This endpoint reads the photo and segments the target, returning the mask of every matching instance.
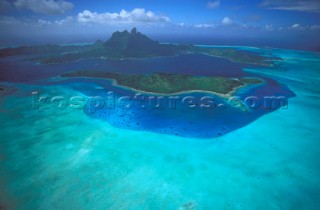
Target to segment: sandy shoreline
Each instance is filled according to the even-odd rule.
[[[190,90],[182,91],[171,93],[157,93],[140,90],[130,87],[118,84],[117,81],[117,80],[109,78],[91,77],[80,77],[82,76],[76,77],[64,77],[60,76],[60,78],[79,78],[94,79],[98,79],[107,80],[112,82],[111,85],[118,87],[122,89],[136,92],[141,93],[150,94],[148,95],[167,96],[171,96],[184,94],[191,93],[207,93],[215,95],[225,99],[229,99],[230,98],[240,89],[248,86],[252,84],[247,84],[241,85],[232,89],[232,90],[225,94],[211,91],[201,90]],[[262,83],[264,82],[262,81],[261,81]]]

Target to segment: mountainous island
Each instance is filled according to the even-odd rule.
[[[18,55],[34,55],[33,60],[43,64],[52,64],[74,62],[79,60],[95,58],[106,59],[140,59],[156,57],[168,57],[183,54],[197,54],[201,53],[211,56],[226,58],[234,62],[265,65],[271,65],[270,60],[280,59],[278,58],[261,55],[259,53],[233,49],[227,47],[209,48],[191,45],[173,44],[162,44],[137,31],[135,27],[130,32],[126,30],[122,32],[114,32],[109,40],[105,42],[99,40],[92,44],[77,46],[79,45],[56,45],[52,44],[33,46],[25,46],[10,48],[5,48],[0,50],[0,57],[4,57]]]
[[[224,57],[234,62],[237,62],[266,64],[270,57],[265,57],[257,53],[225,48],[208,48],[189,45],[162,44],[151,39],[134,28],[129,32],[126,30],[122,32],[114,32],[109,40],[105,42],[101,41],[97,41],[96,43],[82,46],[72,45],[62,46],[64,45],[47,45],[0,49],[0,57],[4,57],[16,55],[35,55],[32,59],[44,65],[51,64],[73,62],[84,59],[100,58],[101,59],[144,59],[156,57],[165,57],[188,53],[189,54],[203,53],[212,56]],[[188,91],[206,91],[226,96],[230,96],[236,89],[247,85],[263,83],[262,79],[250,78],[230,78],[219,76],[196,76],[180,74],[164,73],[153,73],[147,72],[143,74],[126,74],[114,72],[99,71],[92,69],[76,71],[63,74],[62,77],[85,77],[106,79],[110,79],[115,81],[117,85],[137,90],[138,91],[160,94],[170,94]]]

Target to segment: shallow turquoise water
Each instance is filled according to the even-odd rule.
[[[92,118],[78,110],[61,110],[51,109],[39,111],[32,110],[30,106],[30,91],[41,90],[48,93],[69,95],[82,94],[65,86],[36,86],[8,83],[18,89],[8,97],[1,97],[0,160],[1,191],[0,200],[3,206],[21,209],[319,209],[320,186],[319,143],[320,135],[319,131],[320,125],[319,101],[320,97],[320,58],[318,54],[306,52],[269,49],[269,51],[287,59],[278,63],[275,67],[267,69],[245,69],[249,72],[254,72],[274,79],[287,85],[297,96],[289,100],[289,107],[267,114],[246,126],[221,137],[207,140],[192,138],[185,138],[142,131],[133,131],[115,128],[104,121]]]

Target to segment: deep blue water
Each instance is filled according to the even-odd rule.
[[[242,68],[248,67],[248,65],[230,62],[229,60],[222,58],[217,58],[199,54],[195,55],[183,55],[175,57],[159,58],[128,60],[108,60],[96,59],[84,60],[77,62],[61,64],[41,65],[42,64],[35,65],[34,61],[29,61],[33,56],[18,56],[5,58],[0,60],[1,69],[0,72],[1,76],[0,81],[26,82],[30,81],[34,81],[51,77],[58,76],[65,72],[84,69],[90,69],[99,70],[122,73],[130,73],[161,72],[178,73],[196,75],[208,75],[234,77],[236,77],[248,75],[242,71]]]
[[[199,93],[188,93],[177,95],[182,98],[191,96],[196,98],[199,103],[201,97],[210,96],[214,98],[215,107],[207,108],[201,108],[198,106],[192,109],[186,104],[179,100],[175,109],[170,107],[168,100],[164,101],[162,108],[154,108],[153,103],[143,103],[145,108],[135,105],[139,100],[133,100],[133,102],[125,103],[132,105],[131,108],[125,108],[117,104],[113,107],[109,108],[97,109],[92,113],[87,106],[86,113],[90,116],[106,120],[114,126],[127,129],[139,130],[143,130],[160,133],[169,134],[186,137],[207,138],[218,137],[233,131],[246,125],[264,115],[281,108],[280,104],[269,104],[267,100],[263,100],[265,96],[283,96],[287,99],[295,95],[285,86],[278,84],[274,80],[266,79],[266,83],[249,89],[238,95],[243,100],[247,97],[252,96],[257,97],[261,102],[261,106],[252,106],[248,112],[239,109],[230,105],[227,100],[211,94]],[[104,84],[104,90],[95,90],[82,86],[77,88],[88,95],[107,97],[106,91],[114,91],[117,98],[123,96],[133,96],[134,92],[112,87],[108,84]],[[246,106],[250,106],[250,100]],[[90,108],[93,110],[92,106],[97,104],[92,104]],[[167,99],[168,95],[163,97]],[[142,95],[148,96],[146,93]],[[222,107],[217,105],[223,105]]]
[[[186,137],[208,138],[221,136],[244,126],[264,115],[282,107],[279,106],[268,108],[263,107],[264,100],[264,96],[283,96],[287,99],[295,95],[285,86],[279,84],[273,80],[264,77],[265,82],[264,84],[246,88],[237,94],[243,101],[246,97],[255,96],[261,105],[260,107],[254,106],[246,112],[234,107],[230,105],[227,100],[215,95],[206,93],[187,93],[176,95],[180,97],[175,108],[169,106],[169,96],[165,96],[162,108],[153,108],[156,101],[143,103],[145,107],[143,108],[137,105],[137,99],[125,104],[131,104],[129,108],[125,108],[117,102],[113,108],[108,107],[100,108],[93,112],[93,108],[96,104],[87,105],[84,110],[90,117],[103,119],[115,127],[136,130],[144,130],[159,133],[169,134]],[[2,60],[0,64],[3,67],[1,71],[1,79],[7,81],[24,82],[32,84],[45,85],[57,85],[57,84],[70,86],[90,97],[96,96],[103,97],[107,97],[108,90],[115,92],[115,101],[124,96],[129,96],[133,97],[137,92],[118,87],[113,86],[110,81],[95,79],[65,79],[47,80],[48,78],[58,76],[65,72],[83,69],[90,69],[121,73],[141,73],[164,72],[197,75],[203,75],[233,77],[255,76],[256,75],[244,72],[243,68],[251,66],[250,65],[231,62],[226,59],[197,54],[198,55],[183,55],[174,57],[130,60],[108,60],[94,59],[64,64],[40,65],[28,60],[30,57],[7,58]],[[209,97],[214,98],[213,105],[208,108],[203,108],[199,107],[201,97]],[[190,108],[187,104],[182,102],[183,97],[195,97],[198,103],[195,108]],[[102,89],[96,89],[96,85],[100,85]],[[143,96],[149,96],[144,93]]]

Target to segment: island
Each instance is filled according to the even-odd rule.
[[[33,46],[25,46],[0,49],[0,57],[4,57],[18,55],[34,55],[34,58],[30,59],[42,64],[55,64],[73,62],[85,59],[99,58],[100,59],[142,59],[158,57],[168,57],[183,54],[205,54],[209,56],[220,57],[228,59],[233,62],[263,65],[271,65],[273,60],[279,60],[279,58],[268,55],[262,55],[256,52],[225,47],[206,47],[187,44],[163,44],[153,40],[133,28],[130,32],[126,30],[122,32],[116,31],[112,35],[106,42],[99,40],[94,43],[85,45],[56,45],[52,44]]]
[[[109,79],[114,80],[116,85],[136,90],[136,91],[145,92],[156,94],[174,94],[191,91],[208,92],[225,96],[230,96],[239,88],[247,85],[258,84],[264,82],[260,79],[256,78],[232,78],[220,77],[200,76],[196,76],[180,74],[159,73],[145,74],[124,74],[100,71],[90,70],[82,70],[78,71],[75,71],[63,74],[62,77],[81,77],[92,78]]]

